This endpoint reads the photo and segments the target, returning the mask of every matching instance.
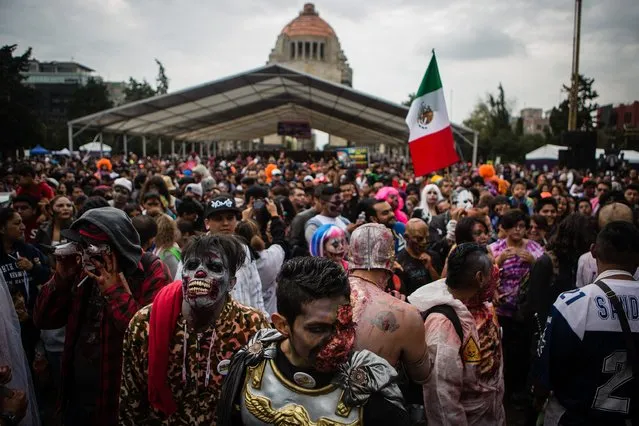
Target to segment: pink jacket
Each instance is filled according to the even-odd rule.
[[[433,313],[427,317],[424,324],[426,341],[432,366],[431,376],[423,386],[424,396],[424,403],[428,425],[449,425],[453,426],[474,425],[505,425],[505,414],[502,401],[504,392],[503,371],[500,363],[489,375],[483,374],[486,360],[480,346],[482,339],[478,332],[478,325],[467,307],[449,293],[444,278],[422,287],[409,296],[408,300],[422,312],[434,306],[444,304],[453,307],[461,322],[464,338],[462,343],[452,324],[443,314]],[[499,360],[501,360],[501,347],[499,347]],[[489,360],[494,362],[495,357],[491,356]]]

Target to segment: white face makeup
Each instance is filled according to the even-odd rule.
[[[340,262],[343,260],[348,248],[346,239],[343,235],[338,237],[332,237],[327,239],[324,244],[324,252],[326,257],[336,262]]]
[[[197,310],[203,309],[208,310],[212,309],[225,299],[227,293],[231,290],[232,286],[228,268],[226,264],[226,260],[218,250],[210,250],[202,256],[193,256],[185,260],[182,275],[182,283],[184,299],[192,309]]]

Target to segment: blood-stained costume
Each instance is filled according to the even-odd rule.
[[[286,338],[273,328],[259,331],[244,348],[235,355],[224,389],[220,409],[240,406],[238,411],[220,413],[220,425],[297,425],[301,426],[320,425],[330,426],[372,424],[364,419],[376,417],[382,424],[386,424],[384,418],[393,419],[392,413],[404,413],[402,394],[395,383],[397,373],[384,359],[367,350],[350,353],[343,364],[339,365],[336,373],[306,372],[297,369],[289,363],[279,349],[279,343]],[[382,417],[364,413],[367,409],[378,410]],[[400,415],[394,419],[400,422],[391,424],[402,424]],[[228,421],[223,421],[226,414]]]
[[[139,311],[132,320],[126,333],[123,353],[122,384],[120,392],[120,424],[129,425],[216,425],[215,414],[225,376],[232,356],[260,329],[269,325],[261,313],[235,302],[229,295],[237,268],[244,260],[244,249],[233,237],[221,236],[197,237],[184,252],[184,266],[181,281],[174,282],[160,292],[153,303]]]

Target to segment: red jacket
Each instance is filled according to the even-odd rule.
[[[28,195],[40,201],[43,197],[49,200],[53,199],[55,195],[53,189],[49,185],[44,182],[40,182],[40,183],[32,185],[26,188],[19,186],[16,190],[16,195]]]

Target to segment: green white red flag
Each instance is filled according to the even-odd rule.
[[[434,52],[431,60],[407,115],[406,122],[409,128],[409,147],[416,176],[421,176],[449,166],[459,161],[449,120],[442,85]]]

